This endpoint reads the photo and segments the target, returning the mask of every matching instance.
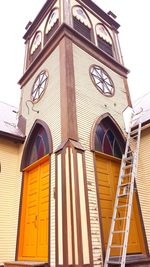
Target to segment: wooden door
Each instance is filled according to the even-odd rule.
[[[24,178],[23,200],[22,204],[21,215],[20,233],[19,240],[19,247],[18,260],[48,261],[48,217],[49,211],[48,213],[49,201],[49,160],[42,162],[35,166],[33,165],[31,169],[25,171]]]
[[[101,213],[102,223],[102,227],[104,242],[105,250],[107,246],[110,227],[112,216],[115,198],[117,184],[119,175],[120,167],[120,161],[118,160],[103,157],[97,154],[96,157],[96,167],[98,182],[98,186],[100,202]],[[142,234],[142,230],[136,201],[136,197],[134,193],[132,213],[131,220],[129,236],[127,253],[129,254],[142,253],[143,247],[144,247]],[[121,235],[116,233],[113,240],[114,244],[119,244],[121,239]],[[116,256],[120,254],[120,251],[116,249],[113,249],[111,255],[116,255]],[[115,230],[118,230],[122,228],[121,221],[118,221]],[[118,216],[122,217],[123,210],[121,210]]]

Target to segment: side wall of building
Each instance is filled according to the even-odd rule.
[[[21,102],[21,109],[20,111],[22,115],[26,120],[27,124],[26,127],[26,135],[27,137],[34,123],[38,119],[44,121],[48,126],[51,132],[53,145],[53,151],[54,153],[58,146],[61,142],[61,129],[60,106],[60,76],[59,51],[59,47],[57,47],[38,69],[31,78],[22,89]],[[50,256],[50,260],[51,266],[55,266],[55,201],[54,197],[55,183],[55,155],[56,154],[52,153],[51,158],[50,169],[51,175],[50,180],[51,178],[50,184],[51,190],[50,213],[50,250],[51,248]],[[44,94],[40,101],[33,105],[30,101],[31,97],[31,92],[34,82],[36,78],[42,70],[47,70],[49,75],[48,81],[48,85]],[[20,162],[21,160],[23,150],[21,151],[20,156]]]
[[[138,172],[137,186],[138,188],[139,197],[142,213],[144,223],[149,250],[150,250],[150,204],[150,158],[150,128],[149,128],[142,131],[141,140],[139,157]]]
[[[1,168],[0,173],[0,262],[15,260],[16,242],[17,233],[18,219],[19,201],[20,197],[21,177],[19,162],[19,145],[13,142],[3,138],[0,138],[0,164]]]
[[[95,179],[94,156],[92,151],[91,153],[90,143],[90,139],[93,127],[99,117],[105,113],[109,112],[123,130],[124,129],[124,125],[122,113],[128,104],[125,92],[123,78],[119,75],[91,56],[79,48],[75,44],[73,48],[74,54],[75,82],[76,91],[77,113],[77,119],[78,129],[79,141],[85,149],[86,165],[87,178],[88,194],[89,201],[90,215],[92,238],[93,254],[94,266],[100,265],[102,260],[102,254],[101,239],[99,223],[99,219],[98,204],[96,186]],[[101,94],[96,88],[93,84],[89,74],[89,69],[92,64],[95,64],[100,66],[109,74],[113,81],[115,86],[115,95],[112,97],[107,97]]]

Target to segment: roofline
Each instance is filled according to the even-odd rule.
[[[142,122],[142,128],[141,129],[142,131],[150,127],[150,119],[149,119],[146,121]]]
[[[115,20],[111,17],[97,5],[92,1],[90,0],[80,0],[88,6],[98,15],[106,21],[111,25],[115,27],[117,30],[120,26],[120,24]]]
[[[50,6],[55,5],[53,4],[57,1],[55,0],[47,0],[35,18],[31,25],[26,32],[23,37],[25,40],[31,35],[35,28],[37,28],[42,19],[46,16],[46,15],[49,10]],[[117,30],[120,26],[117,22],[98,6],[92,1],[90,0],[77,0],[79,3],[82,2],[91,9],[98,15],[112,26]]]
[[[7,132],[1,131],[0,132],[0,136],[4,137],[5,138],[9,139],[18,143],[22,143],[23,144],[25,140],[25,135],[24,137],[22,136],[15,135]]]
[[[48,8],[56,2],[56,0],[47,0],[40,11],[39,12],[35,18],[31,25],[26,32],[23,37],[23,39],[25,39],[26,40],[31,33],[32,33],[35,28],[37,28],[38,23],[42,20],[42,18],[46,15]]]

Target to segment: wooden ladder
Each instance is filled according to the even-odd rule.
[[[118,265],[121,267],[125,267],[127,249],[128,241],[128,237],[129,233],[131,216],[133,197],[135,182],[137,176],[138,158],[140,141],[141,131],[141,126],[142,110],[138,113],[132,113],[129,128],[126,144],[125,152],[122,158],[117,188],[113,214],[112,219],[107,247],[105,260],[104,267],[107,267],[111,265]],[[115,257],[110,256],[116,251],[119,251],[119,256]]]

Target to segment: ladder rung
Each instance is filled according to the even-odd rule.
[[[129,204],[125,204],[123,205],[118,205],[116,208],[120,209],[118,208],[124,208],[129,206]]]
[[[140,118],[139,113],[135,113],[132,119],[132,121],[137,120],[139,121]]]
[[[121,184],[120,187],[124,187],[132,184],[130,183],[123,183],[125,184]]]
[[[125,197],[126,197],[130,194],[128,193],[124,193],[126,194],[122,194],[118,195],[118,198]]]
[[[124,246],[122,245],[112,245],[109,247],[114,248],[122,248]]]
[[[121,263],[121,262],[110,260],[106,263],[116,265],[120,265]]]
[[[129,174],[124,174],[121,176],[122,178],[127,177],[133,174],[131,173],[127,173]]]
[[[120,217],[113,219],[117,221],[122,220],[126,220],[128,218],[126,217]]]
[[[122,168],[125,169],[132,168],[133,166],[133,164],[129,164],[131,165],[128,165]]]
[[[134,130],[130,132],[130,136],[136,134],[138,134],[138,130],[140,129],[135,129],[137,130]]]
[[[124,158],[124,161],[129,161],[133,159],[133,156],[129,156],[131,157]]]
[[[118,230],[111,232],[114,234],[119,234],[127,232],[124,230],[119,230],[117,231]]]

